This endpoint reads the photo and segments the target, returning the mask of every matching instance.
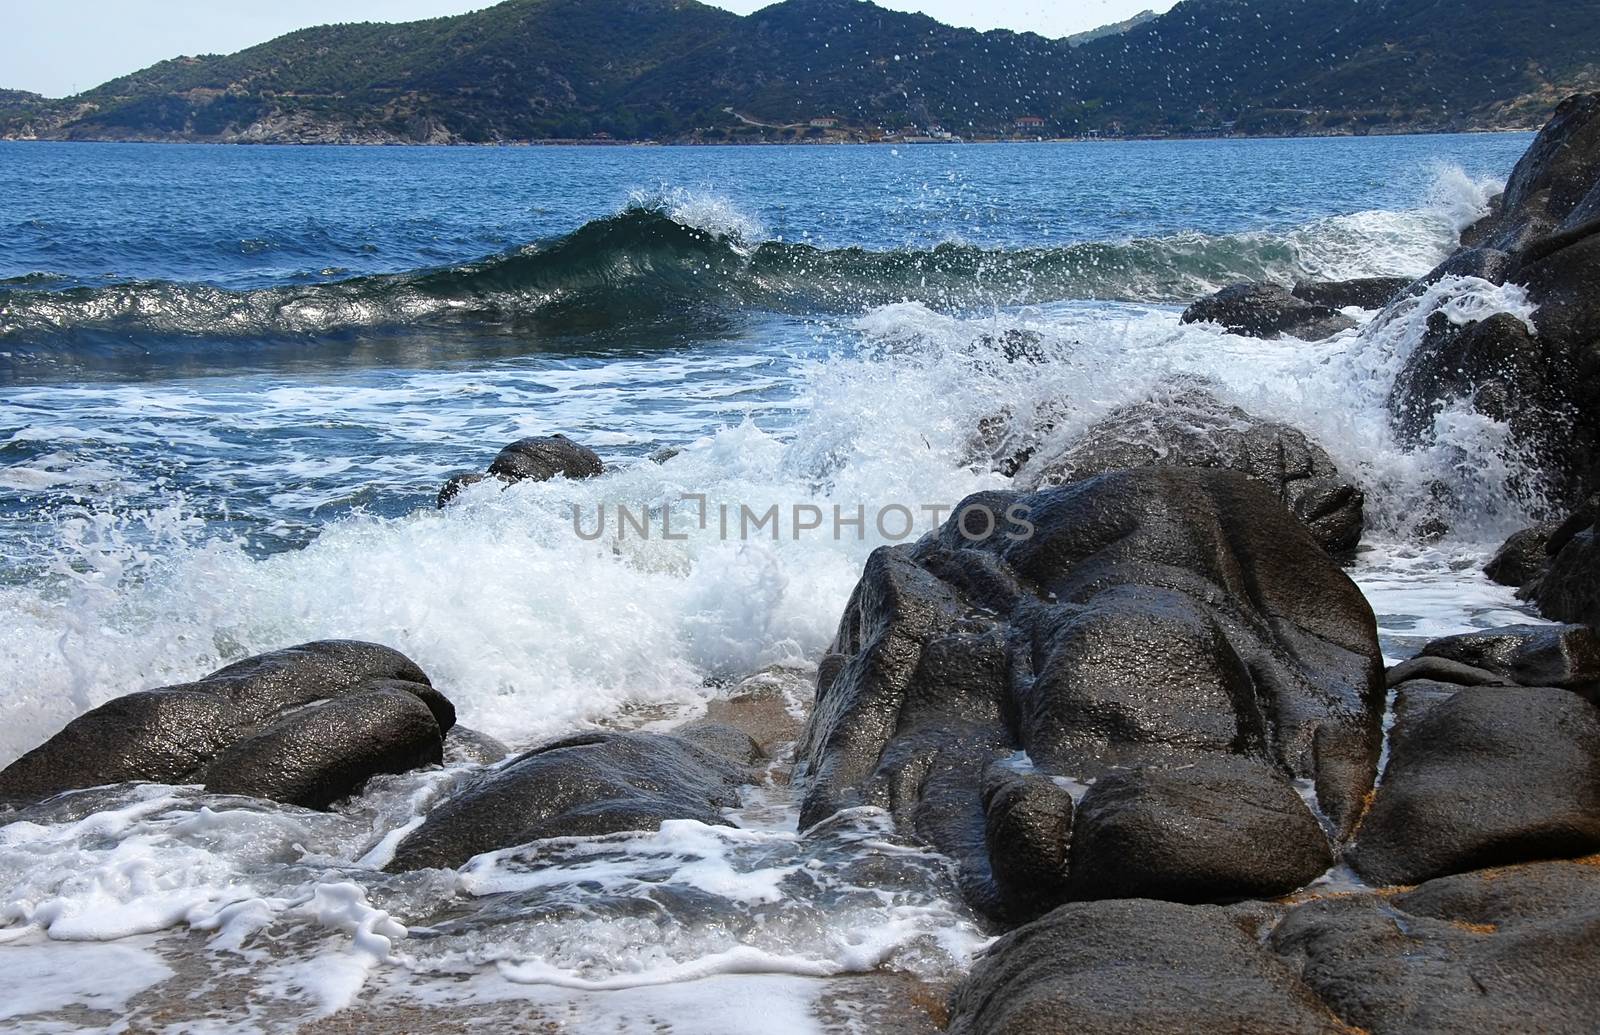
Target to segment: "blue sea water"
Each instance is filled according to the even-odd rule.
[[[1422,275],[1451,251],[1528,146],[1527,134],[1341,139],[878,147],[309,148],[0,143],[0,765],[40,742],[76,714],[130,690],[194,678],[240,656],[322,637],[374,639],[413,656],[455,703],[462,723],[521,747],[552,733],[689,712],[741,679],[775,680],[799,699],[880,530],[755,538],[583,539],[570,515],[623,506],[659,513],[698,493],[713,505],[922,508],[1005,485],[984,443],[1041,427],[1063,442],[1116,405],[1164,392],[1172,376],[1205,377],[1224,399],[1307,430],[1367,489],[1368,533],[1351,571],[1376,608],[1386,649],[1520,614],[1476,572],[1487,548],[1527,517],[1501,427],[1465,410],[1440,414],[1437,445],[1417,450],[1394,440],[1385,399],[1428,310],[1402,303],[1325,342],[1258,341],[1179,321],[1184,304],[1233,280]],[[801,839],[782,793],[741,813],[737,832],[684,824],[624,845],[566,846],[544,875],[500,858],[450,888],[388,879],[372,868],[417,811],[459,774],[449,770],[382,781],[330,815],[216,801],[161,787],[0,837],[0,938],[15,974],[101,970],[94,1003],[136,1002],[200,953],[228,975],[236,929],[298,932],[251,958],[249,1031],[381,992],[412,1005],[534,997],[559,1016],[626,1031],[656,1010],[748,1031],[753,1000],[771,1031],[803,1030],[817,978],[879,969],[947,980],[984,939],[923,855],[903,853],[921,893],[887,902],[877,889],[836,886],[774,906],[771,890],[793,866],[827,869],[832,835]],[[479,485],[437,510],[438,487],[519,436],[560,432],[593,446],[610,469],[595,481]],[[670,886],[719,906],[643,920],[595,904],[596,881],[622,902]],[[1448,284],[1456,311],[1528,313],[1518,288]],[[1415,540],[1444,484],[1459,509],[1444,543]],[[508,892],[533,918],[495,915],[477,896]],[[688,979],[754,972],[723,992]]]

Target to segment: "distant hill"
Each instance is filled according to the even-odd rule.
[[[854,0],[787,0],[744,17],[688,0],[513,0],[475,13],[403,24],[345,24],[301,30],[238,53],[170,59],[63,101],[0,91],[0,134],[11,137],[252,142],[482,142],[604,138],[685,141],[876,138],[887,132],[938,126],[967,138],[1011,135],[1021,118],[1029,136],[1394,132],[1536,125],[1565,93],[1600,85],[1600,23],[1591,0],[1189,0],[1161,16],[1141,16],[1092,36],[1061,40],[1010,31],[975,32]]]
[[[1064,37],[1068,45],[1077,46],[1110,36],[1121,34],[1158,17],[1157,13],[1151,10],[1145,10],[1134,15],[1128,19]]]

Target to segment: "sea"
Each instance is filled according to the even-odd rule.
[[[974,445],[987,433],[1046,425],[1063,442],[1118,405],[1171,392],[1174,376],[1205,378],[1225,401],[1305,430],[1366,488],[1368,533],[1348,570],[1372,603],[1391,659],[1442,633],[1532,619],[1480,566],[1542,504],[1496,423],[1459,406],[1438,414],[1434,445],[1410,449],[1390,429],[1386,398],[1435,301],[1455,320],[1533,311],[1521,289],[1453,279],[1323,342],[1253,340],[1178,319],[1186,304],[1232,281],[1426,274],[1502,186],[1530,134],[1315,139],[874,146],[384,148],[0,142],[0,766],[113,696],[194,678],[246,655],[323,637],[376,640],[411,655],[455,704],[462,724],[520,748],[581,728],[664,726],[755,680],[782,687],[797,713],[868,553],[929,529],[939,507],[1009,482]],[[959,900],[945,862],[866,809],[801,833],[792,795],[779,779],[753,788],[726,828],[679,820],[651,833],[562,841],[483,855],[458,871],[378,872],[400,838],[473,769],[463,763],[376,781],[327,814],[155,784],[80,794],[0,829],[0,1023],[7,1031],[455,1030],[446,1023],[545,1024],[552,1030],[716,1033],[919,1030],[885,1002],[937,1000],[995,934]],[[475,485],[440,510],[438,488],[518,437],[558,432],[596,449],[609,471],[593,480]],[[714,520],[619,525],[620,512],[685,517],[688,508],[779,510],[777,527],[731,531]],[[794,514],[858,514],[866,521],[808,528]]]

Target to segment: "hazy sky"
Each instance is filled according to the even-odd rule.
[[[492,5],[482,0],[229,0],[0,0],[0,88],[26,89],[52,96],[67,96],[173,55],[236,51],[301,27],[343,21],[401,21],[459,13]],[[983,29],[1003,27],[1059,36],[1117,21],[1145,9],[1169,9],[1175,0],[876,0],[882,7],[921,11],[946,22]],[[773,0],[709,0],[719,6],[747,14]]]

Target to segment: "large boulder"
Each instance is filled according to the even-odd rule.
[[[1356,322],[1332,307],[1305,301],[1281,286],[1263,283],[1242,283],[1229,286],[1210,296],[1195,303],[1185,310],[1180,320],[1185,323],[1215,323],[1233,333],[1250,337],[1271,338],[1290,336],[1306,340],[1327,338],[1356,326]]]
[[[1482,867],[1581,855],[1600,851],[1600,710],[1575,693],[1557,688],[1473,686],[1440,696],[1435,686],[1427,688],[1432,699],[1398,709],[1383,779],[1348,858],[1363,877],[1376,884],[1407,884]]]
[[[1600,1009],[1600,985],[1593,978],[1600,961],[1600,869],[1587,863],[1553,862],[1469,873],[1432,880],[1412,890],[1336,896],[1299,906],[1277,925],[1268,942],[1349,1029],[1380,1035],[1504,1031],[1559,1033],[1593,1032]]]
[[[1188,906],[1149,900],[1119,900],[1065,905],[999,939],[983,955],[951,999],[950,1035],[1061,1035],[1133,1035],[1150,1032],[1226,1032],[1253,1035],[1348,1032],[1289,965],[1261,946],[1247,916],[1213,906]]]
[[[414,663],[397,651],[375,644],[350,641],[319,641],[242,660],[195,682],[130,694],[113,700],[73,720],[62,731],[0,772],[0,800],[32,801],[68,790],[130,781],[204,785],[208,791],[259,797],[321,809],[353,792],[374,774],[401,772],[442,761],[444,735],[455,722],[454,708]]]
[[[1575,95],[1562,103],[1515,167],[1503,193],[1490,214],[1463,232],[1462,243],[1470,247],[1492,247],[1505,252],[1515,252],[1554,232],[1578,210],[1600,179],[1600,94]]]
[[[1043,813],[1066,813],[1025,796],[989,792],[1016,762],[1069,788],[1134,768],[1173,770],[1151,780],[1175,800],[1184,781],[1232,814],[1221,823],[1255,830],[1249,807],[1257,782],[1215,780],[1203,761],[1235,755],[1309,784],[1336,834],[1350,831],[1372,784],[1381,735],[1382,669],[1372,612],[1359,591],[1269,489],[1233,471],[1162,468],[1121,471],[1034,494],[986,493],[967,499],[943,527],[913,546],[883,548],[871,555],[819,676],[816,706],[800,747],[807,782],[801,822],[813,824],[840,809],[865,804],[889,808],[900,824],[956,859],[964,890],[978,906],[1004,918],[1032,915],[1027,905],[1066,895],[1058,823],[1017,823],[1007,812],[1023,803]],[[1195,860],[1195,872],[1253,874],[1246,879],[1213,881],[1211,894],[1220,899],[1249,894],[1259,885],[1248,845],[1231,847],[1234,859]],[[1038,832],[995,852],[987,831],[1012,827]],[[1007,873],[1055,874],[1058,886],[1009,887]],[[1222,834],[1189,841],[1219,844]]]
[[[440,491],[436,505],[442,509],[472,485],[493,478],[507,485],[525,481],[544,481],[559,477],[582,479],[598,476],[605,470],[602,460],[593,450],[558,433],[550,436],[533,436],[520,439],[502,448],[491,463],[486,473],[470,473],[453,476]]]
[[[1563,103],[1516,167],[1496,211],[1463,234],[1463,249],[1418,284],[1434,283],[1447,275],[1472,275],[1524,286],[1535,307],[1530,328],[1510,315],[1458,324],[1440,311],[1429,319],[1426,336],[1408,358],[1389,401],[1402,439],[1425,441],[1435,412],[1456,400],[1510,426],[1512,446],[1547,475],[1548,485],[1528,487],[1530,500],[1546,489],[1557,505],[1576,501],[1600,485],[1600,412],[1591,401],[1600,396],[1600,295],[1593,287],[1600,279],[1600,94],[1574,97]]]
[[[1062,451],[1035,453],[1017,474],[1017,487],[1028,489],[1065,484],[1118,469],[1167,466],[1222,468],[1237,471],[1265,484],[1294,515],[1302,520],[1329,553],[1345,553],[1357,547],[1363,530],[1364,494],[1358,483],[1343,473],[1325,450],[1299,430],[1282,423],[1262,420],[1235,406],[1224,404],[1201,383],[1188,380],[1169,382],[1160,393],[1110,412]]]
[[[704,745],[734,743],[747,752],[751,742],[732,731],[715,736],[703,727],[695,738],[665,734],[605,732],[579,734],[541,745],[484,774],[430,812],[422,824],[399,843],[388,870],[459,867],[475,855],[554,837],[591,836],[637,830],[656,830],[666,820],[686,819],[727,826],[721,810],[739,805],[739,787],[751,779],[742,759],[731,759]]]

